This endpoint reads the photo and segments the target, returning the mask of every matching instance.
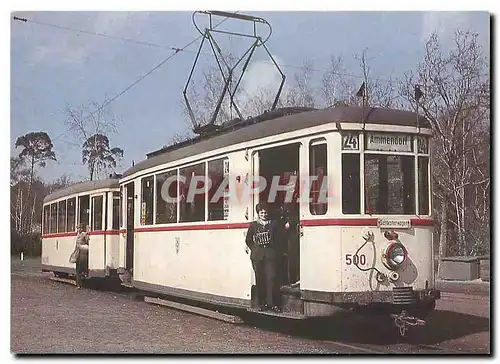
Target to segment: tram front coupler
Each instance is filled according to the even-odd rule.
[[[397,314],[391,314],[391,316],[394,320],[395,324],[398,329],[401,336],[404,337],[409,327],[414,326],[421,326],[425,325],[425,321],[416,317],[410,316],[408,316],[407,312],[403,310],[401,313]]]

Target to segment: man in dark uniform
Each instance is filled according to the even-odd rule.
[[[268,219],[268,209],[262,204],[258,204],[255,209],[258,214],[258,219],[250,224],[246,237],[246,244],[251,251],[250,257],[255,274],[256,280],[257,297],[260,311],[272,309],[277,312],[281,311],[277,304],[278,302],[276,280],[276,248],[278,243],[277,232],[277,222]]]

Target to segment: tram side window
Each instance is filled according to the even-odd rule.
[[[123,213],[124,205],[123,207],[124,195],[124,188],[122,185],[120,188],[120,202],[122,206],[120,207],[119,212],[119,224],[120,228],[123,227]]]
[[[177,222],[177,169],[156,175],[156,224],[169,223],[173,223]]]
[[[154,177],[150,176],[142,179],[141,184],[141,225],[149,225],[153,224],[153,202],[154,194],[153,196],[154,190]]]
[[[113,192],[112,213],[112,229],[114,230],[118,230],[120,225],[120,193],[118,192]]]
[[[76,198],[69,198],[67,202],[67,231],[70,232],[74,232],[76,229],[76,223],[75,219],[76,215]]]
[[[410,156],[396,155],[371,155],[367,154],[365,157],[365,183],[367,196],[365,207],[367,213],[388,214],[415,214],[414,176],[414,157]]]
[[[89,224],[90,210],[90,198],[89,194],[84,196],[80,196],[79,199],[79,216],[78,214],[79,219],[79,223],[85,225],[86,230]]]
[[[419,209],[418,213],[421,215],[429,215],[429,180],[428,182],[429,174],[429,157],[418,157],[418,177],[419,199]]]
[[[180,222],[186,222],[205,221],[205,194],[202,192],[196,192],[203,190],[205,183],[205,163],[201,163],[196,165],[180,169],[180,176],[184,176],[184,181],[181,179],[179,188],[180,192],[179,200],[180,210]]]
[[[327,191],[327,144],[325,143],[320,144],[310,145],[310,161],[309,159],[310,171],[311,181],[310,196],[311,200],[310,205],[310,212],[314,215],[322,215],[326,214],[328,206],[327,199],[328,198]]]
[[[58,206],[57,208],[57,203],[53,203],[55,204],[51,204],[51,216],[50,221],[51,219],[50,229],[50,233],[57,233],[57,220],[58,216],[57,212]]]
[[[50,207],[49,205],[45,205],[43,209],[43,214],[44,218],[43,223],[43,234],[48,234],[50,231]]]
[[[92,198],[92,204],[91,225],[91,230],[95,231],[102,230],[102,226],[103,206],[103,196],[96,196]]]
[[[229,190],[229,182],[225,177],[228,173],[228,159],[224,158],[208,162],[208,177],[211,182],[211,187],[208,194],[208,221],[223,220],[227,220],[229,206],[227,205],[225,195]],[[226,170],[223,169],[226,165]]]
[[[59,233],[64,232],[66,232],[66,200],[58,202],[58,231]]]
[[[360,154],[343,153],[342,156],[342,212],[345,214],[360,214],[361,209],[360,204]]]

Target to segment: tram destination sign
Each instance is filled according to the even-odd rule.
[[[382,151],[412,152],[412,136],[410,135],[391,133],[384,133],[368,132],[366,135],[366,150]]]

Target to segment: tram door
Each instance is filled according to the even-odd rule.
[[[127,233],[126,248],[126,269],[133,275],[134,249],[134,195],[135,197],[134,188],[134,183],[132,182],[126,185],[126,229]]]
[[[91,239],[91,244],[89,244],[88,261],[88,265],[89,271],[104,269],[106,268],[106,235],[102,232],[106,230],[105,209],[105,194],[102,193],[98,194],[90,195],[90,231],[93,232]]]
[[[258,217],[255,209],[257,203],[262,202],[266,203],[270,211],[271,218],[277,220],[279,225],[279,248],[283,254],[278,254],[284,258],[277,262],[277,277],[281,285],[292,285],[300,280],[300,236],[299,232],[300,220],[300,215],[298,199],[300,182],[299,171],[299,157],[300,143],[286,145],[258,151],[258,157],[254,159],[254,178],[261,176],[266,180],[266,189],[259,191],[258,198],[253,198],[253,217]],[[279,185],[279,188],[273,190],[272,185]]]

